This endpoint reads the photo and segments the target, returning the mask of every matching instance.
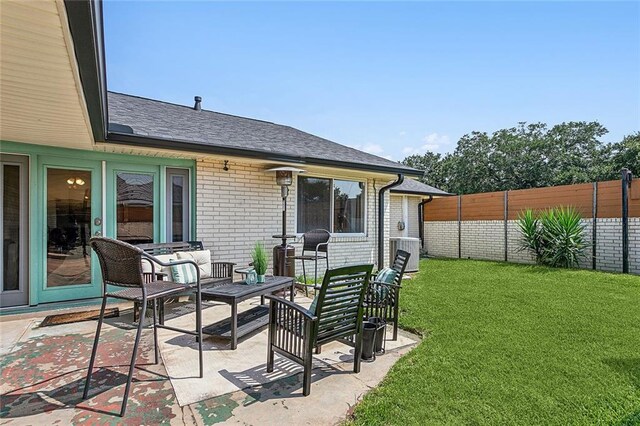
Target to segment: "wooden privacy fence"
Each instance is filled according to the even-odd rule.
[[[571,185],[473,194],[442,198],[437,198],[424,205],[424,222],[458,221],[458,252],[460,256],[461,223],[467,221],[504,221],[505,233],[505,260],[507,260],[508,221],[516,220],[522,211],[529,209],[538,211],[561,206],[570,206],[575,208],[584,219],[622,218],[624,227],[627,226],[623,211],[623,205],[628,212],[627,217],[640,217],[640,180],[636,180],[633,185],[627,184],[627,202],[623,204],[623,182],[626,178],[623,173],[623,180],[617,180]],[[593,267],[595,270],[595,252],[597,220],[594,219],[592,228],[594,251]],[[623,232],[623,246],[626,242],[628,251],[628,241],[624,241],[626,228]]]

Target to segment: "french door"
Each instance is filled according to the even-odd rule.
[[[39,302],[48,302],[97,297],[101,295],[101,284],[99,265],[89,245],[90,238],[94,235],[102,235],[102,171],[100,162],[87,160],[80,161],[53,157],[45,157],[40,160],[42,194],[39,225],[42,227],[38,233],[42,239],[42,260],[39,272]]]
[[[158,166],[118,163],[107,163],[107,216],[111,219],[107,220],[107,230],[108,236],[133,244],[153,243],[161,240],[160,213],[161,200],[160,187],[160,170]]]
[[[28,200],[29,196],[28,173],[28,157],[2,154],[0,160],[0,260],[0,307],[25,305],[29,303],[28,256]]]

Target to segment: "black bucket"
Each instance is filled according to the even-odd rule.
[[[376,325],[376,332],[375,337],[374,352],[378,355],[384,354],[385,350],[384,346],[386,330],[386,321],[381,318],[377,317],[370,317],[365,321]]]
[[[368,322],[363,322],[362,350],[361,359],[364,361],[371,362],[375,360],[375,340],[377,328],[376,324]]]

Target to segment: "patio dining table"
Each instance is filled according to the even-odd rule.
[[[216,287],[202,290],[202,299],[226,303],[231,306],[231,315],[227,318],[210,325],[204,326],[202,330],[204,334],[210,335],[219,338],[230,340],[232,350],[237,349],[238,339],[244,336],[267,326],[269,318],[269,307],[263,304],[263,296],[288,289],[290,290],[290,300],[294,302],[295,288],[295,281],[294,277],[278,276],[267,276],[264,283],[251,285],[247,285],[243,281],[239,281]],[[238,303],[259,296],[261,297],[261,304],[238,314]]]

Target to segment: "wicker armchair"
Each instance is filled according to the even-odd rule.
[[[391,268],[397,272],[393,283],[389,284],[380,282],[372,281],[366,294],[364,305],[365,317],[378,317],[388,322],[393,322],[393,341],[397,340],[398,330],[399,302],[399,294],[401,287],[402,278],[411,253],[401,250],[397,250],[394,261]]]
[[[143,324],[148,302],[152,303],[153,317],[155,364],[159,361],[157,329],[160,327],[197,336],[199,347],[199,376],[203,377],[201,290],[199,274],[199,269],[193,260],[181,260],[168,264],[159,261],[139,248],[124,242],[104,237],[93,237],[89,242],[97,256],[101,268],[103,284],[103,299],[83,394],[83,399],[87,398],[90,387],[90,382],[95,360],[107,299],[112,298],[127,300],[139,303],[142,312],[138,324],[128,377],[120,413],[121,418],[125,413]],[[154,269],[154,263],[163,266],[168,266],[182,264],[190,264],[195,267],[197,280],[195,284],[196,302],[196,318],[195,331],[175,328],[157,323],[157,300],[182,293],[192,286],[161,280],[157,281],[149,280],[149,275],[143,274],[141,262],[143,258],[149,260]],[[121,290],[109,291],[108,286],[121,287]],[[153,268],[150,276],[156,276]]]
[[[325,343],[338,340],[355,347],[354,360],[354,372],[359,373],[362,344],[363,300],[373,265],[360,265],[333,269],[326,272],[318,295],[315,313],[311,313],[303,307],[287,300],[276,296],[266,296],[270,301],[268,340],[267,371],[272,372],[274,368],[274,352],[304,366],[303,393],[306,397],[310,393],[312,364],[312,350]]]

